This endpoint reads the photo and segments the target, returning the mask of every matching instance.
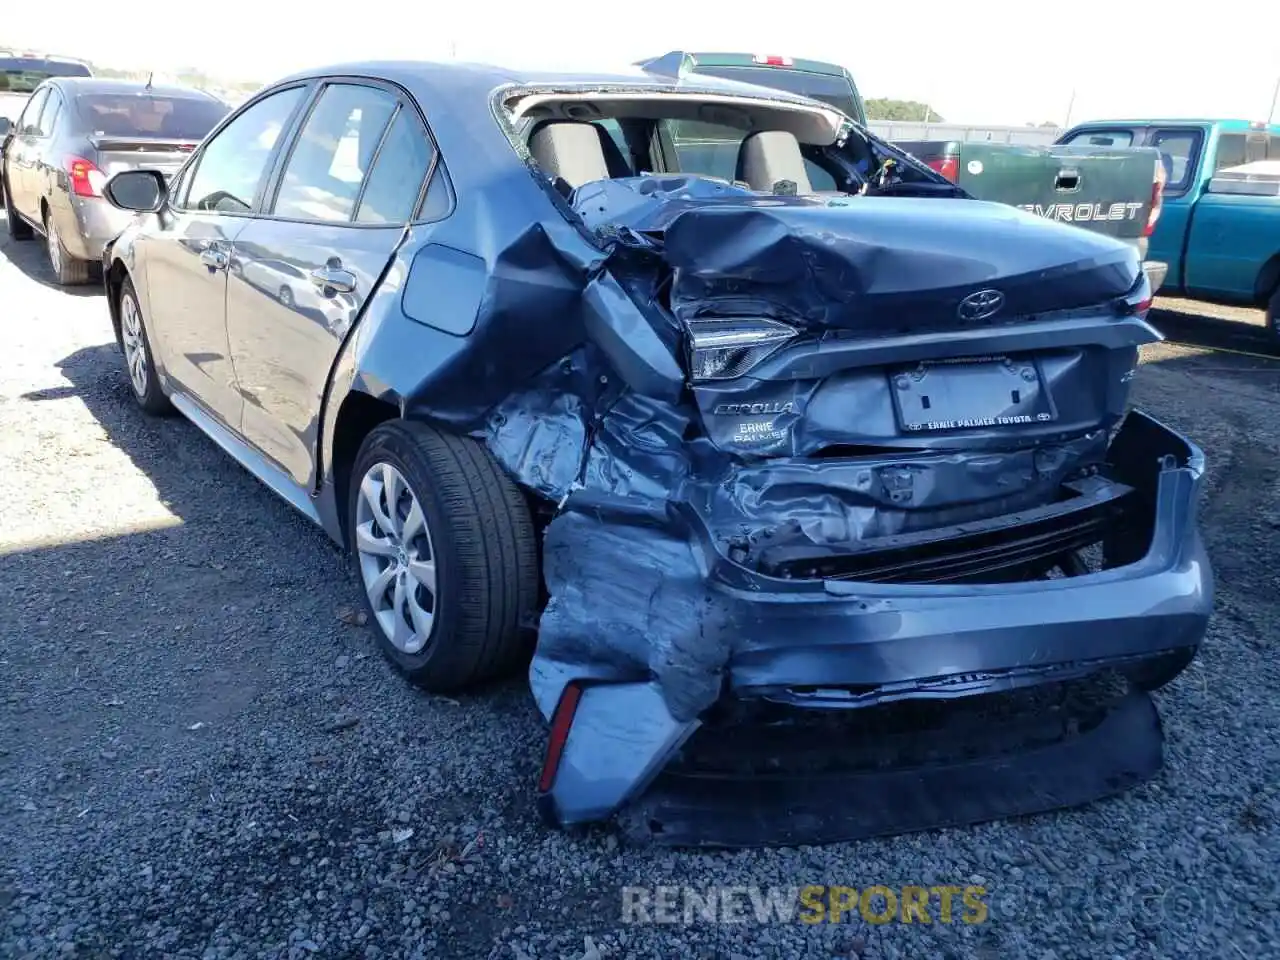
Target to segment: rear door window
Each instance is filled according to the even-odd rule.
[[[407,107],[401,106],[378,152],[363,189],[355,219],[361,223],[399,224],[412,219],[422,183],[432,166],[435,156],[435,149],[418,120]]]
[[[252,210],[255,197],[267,171],[280,135],[288,125],[304,94],[304,87],[293,87],[272,94],[254,103],[238,115],[207,142],[197,162],[185,203],[187,209],[228,213],[246,213]]]
[[[284,167],[272,212],[277,216],[291,219],[342,222],[351,221],[363,183],[398,105],[397,97],[384,90],[366,85],[336,83],[326,87],[304,124]]]
[[[150,137],[199,142],[228,112],[226,105],[212,99],[132,94],[82,94],[75,98],[75,107],[82,129],[90,135],[116,137]]]
[[[1188,187],[1200,146],[1201,136],[1199,130],[1179,129],[1155,130],[1149,144],[1159,150],[1165,165],[1167,180],[1163,191],[1167,194],[1178,194],[1184,192]]]

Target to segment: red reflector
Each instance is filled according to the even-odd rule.
[[[552,718],[547,752],[538,787],[540,793],[547,793],[554,783],[562,757],[564,749],[583,690],[578,684],[571,682],[565,686]]]
[[[77,157],[73,157],[67,161],[67,170],[69,174],[73,193],[78,196],[85,197],[101,197],[101,187],[105,182],[105,175],[90,161]]]
[[[1162,160],[1157,160],[1155,178],[1152,189],[1150,213],[1142,235],[1147,238],[1153,234],[1162,210],[1163,200],[1163,189],[1167,180],[1167,174]]]
[[[754,55],[753,62],[760,65],[779,66],[793,66],[793,58],[774,55]]]
[[[952,182],[956,182],[958,175],[958,156],[953,155],[942,157],[933,157],[926,160],[926,164]]]

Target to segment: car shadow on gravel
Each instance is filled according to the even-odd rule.
[[[18,892],[11,905],[23,919],[20,933],[0,918],[0,956],[19,934],[33,957],[57,954],[60,943],[128,945],[130,955],[197,956],[225,932],[250,939],[252,956],[287,955],[288,943],[326,943],[326,955],[361,955],[366,937],[396,955],[410,955],[437,931],[429,956],[485,956],[507,917],[538,918],[540,904],[504,873],[504,858],[543,839],[532,798],[546,733],[521,676],[454,698],[431,696],[409,685],[385,663],[357,612],[358,588],[340,551],[183,418],[147,418],[132,400],[117,346],[111,343],[77,349],[54,365],[70,383],[21,396],[48,460],[30,467],[80,511],[62,539],[21,544],[0,559],[0,605],[13,625],[0,632],[0,654],[9,694],[0,699],[0,730],[4,730],[0,793],[13,798],[14,817],[0,817],[0,898]],[[78,915],[71,933],[59,903],[86,895],[102,907]],[[103,434],[62,418],[75,399],[83,403]]]
[[[91,266],[89,283],[81,285],[64,286],[55,282],[43,238],[37,235],[28,241],[17,241],[7,237],[0,246],[0,257],[5,259],[30,279],[42,286],[70,296],[81,297],[92,297],[104,294],[100,269]]]
[[[1280,359],[1280,340],[1269,334],[1266,327],[1244,320],[1210,316],[1203,312],[1194,312],[1166,307],[1153,307],[1149,314],[1150,323],[1169,340],[1192,345],[1254,353]]]

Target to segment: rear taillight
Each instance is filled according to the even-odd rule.
[[[732,379],[743,375],[757,366],[798,334],[798,330],[790,325],[764,317],[703,318],[685,321],[689,339],[689,369],[691,380],[698,381]]]
[[[953,183],[957,182],[958,174],[958,155],[931,157],[925,161],[927,165]]]
[[[1147,223],[1143,231],[1143,236],[1148,237],[1152,235],[1162,210],[1163,200],[1163,189],[1167,180],[1167,176],[1162,159],[1157,159],[1155,178],[1152,189],[1151,202],[1151,207]]]
[[[1132,290],[1122,300],[1117,303],[1118,312],[1125,316],[1135,316],[1143,320],[1152,306],[1154,294],[1149,277],[1144,270]]]
[[[74,195],[84,197],[102,197],[102,188],[106,182],[106,176],[91,162],[82,158],[74,157],[67,162],[67,170],[70,177],[71,185]]]
[[[779,66],[783,66],[788,67],[793,66],[793,59],[789,57],[785,57],[776,55],[754,55],[753,62],[758,65]]]

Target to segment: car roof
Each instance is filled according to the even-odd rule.
[[[53,77],[46,82],[57,86],[72,96],[79,94],[148,94],[176,98],[218,100],[213,95],[196,88],[174,85],[148,83],[138,80],[114,79],[92,77]]]
[[[595,87],[610,88],[610,92],[739,96],[761,102],[792,103],[811,110],[831,110],[821,103],[788,93],[703,75],[678,78],[648,73],[633,65],[614,71],[576,73],[515,69],[473,63],[418,61],[358,61],[319,66],[269,82],[229,114],[222,124],[231,123],[253,104],[290,86],[329,77],[380,80],[402,87],[420,106],[438,149],[455,198],[456,215],[449,218],[448,232],[460,249],[484,249],[490,241],[471,232],[493,214],[477,210],[489,204],[496,188],[506,191],[503,207],[509,220],[524,230],[530,217],[573,230],[554,209],[546,187],[528,173],[529,154],[504,119],[494,111],[494,96],[499,90],[572,93]],[[583,256],[599,252],[584,245]]]
[[[333,76],[363,76],[389,80],[416,92],[425,85],[437,91],[461,88],[490,91],[504,85],[539,87],[548,86],[578,87],[595,85],[626,88],[643,91],[738,95],[755,99],[782,100],[810,106],[822,106],[804,97],[756,85],[704,75],[678,77],[647,71],[640,66],[629,65],[613,71],[573,72],[538,70],[521,70],[477,63],[422,61],[360,61],[313,68],[295,73],[269,85]]]

